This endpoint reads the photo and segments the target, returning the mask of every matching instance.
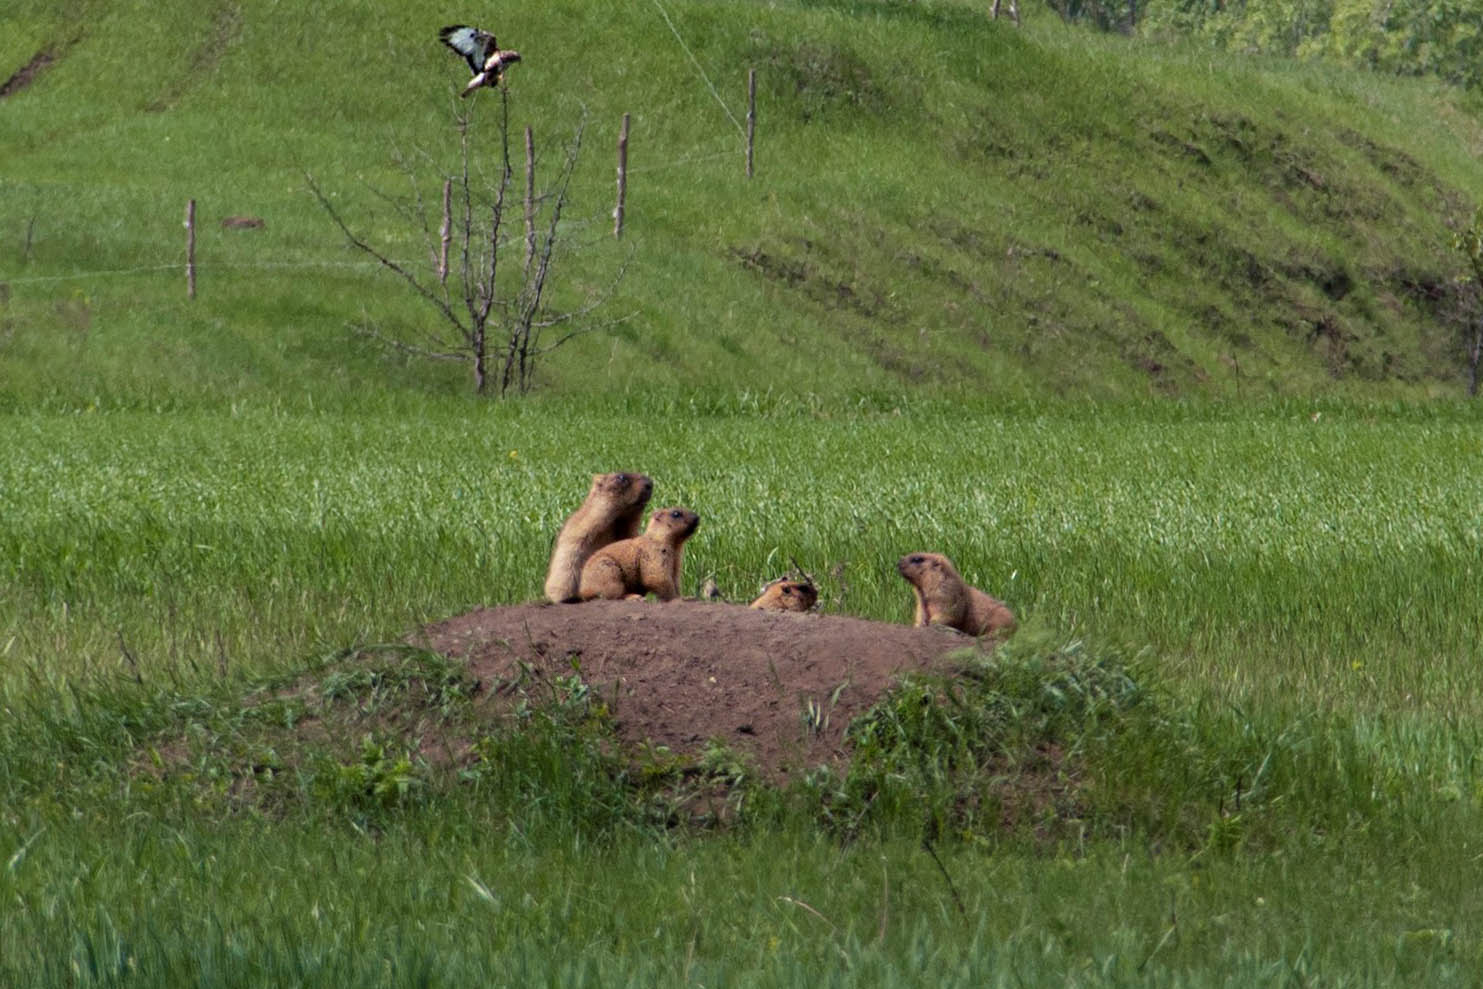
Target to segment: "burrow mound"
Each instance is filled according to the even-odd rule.
[[[485,685],[538,677],[569,677],[575,672],[608,706],[620,743],[635,750],[646,743],[695,756],[712,740],[751,757],[764,775],[777,784],[822,763],[840,764],[849,758],[844,734],[851,720],[877,702],[903,672],[949,667],[948,655],[987,648],[987,644],[942,627],[917,628],[836,615],[759,612],[740,605],[695,602],[597,601],[571,605],[529,604],[482,609],[430,625],[412,637],[415,644],[467,663],[472,676]]]

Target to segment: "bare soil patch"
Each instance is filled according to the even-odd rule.
[[[471,672],[486,688],[528,677],[566,677],[575,672],[608,704],[621,743],[636,750],[645,743],[667,747],[676,754],[696,755],[712,740],[753,758],[766,778],[780,784],[821,763],[842,764],[849,755],[844,733],[851,720],[877,702],[903,672],[952,667],[951,653],[988,648],[988,644],[940,627],[917,628],[836,615],[760,612],[740,605],[696,602],[596,601],[570,605],[529,604],[482,609],[428,626],[413,637],[413,643],[468,663]]]
[[[22,90],[34,82],[41,72],[59,60],[76,39],[59,46],[48,46],[36,52],[27,62],[8,77],[0,86],[0,99],[6,98]]]

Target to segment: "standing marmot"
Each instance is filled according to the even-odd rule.
[[[696,513],[687,509],[675,507],[656,510],[642,535],[613,543],[594,553],[582,568],[579,591],[581,600],[640,597],[652,591],[662,602],[672,600],[680,596],[680,573],[684,543],[695,531],[701,519]]]
[[[932,553],[912,553],[898,560],[897,570],[913,587],[916,600],[915,625],[919,627],[932,623],[943,624],[975,636],[1012,632],[1016,625],[1015,616],[1005,604],[982,591],[966,584],[947,557]]]
[[[785,577],[773,580],[766,585],[760,595],[748,606],[753,609],[770,611],[809,612],[817,602],[818,595],[817,588],[809,581],[802,581]]]
[[[640,520],[652,493],[653,482],[647,475],[636,473],[594,474],[590,489],[582,505],[566,520],[556,539],[545,584],[545,594],[550,601],[559,603],[577,601],[582,567],[594,552],[616,541],[631,538],[638,533]]]

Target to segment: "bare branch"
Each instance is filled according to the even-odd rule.
[[[437,308],[452,325],[465,335],[469,332],[458,319],[452,310],[436,295],[424,287],[416,277],[397,262],[381,253],[354,234],[348,227],[318,186],[312,175],[306,172],[305,176],[311,190],[322,207],[328,214],[353,246],[377,260],[380,264],[397,274],[412,287],[415,292]]]
[[[420,226],[424,242],[428,249],[432,268],[437,272],[437,251],[432,231],[429,224],[428,214],[417,175],[411,164],[398,147],[393,152],[393,159],[405,177],[411,192],[412,201],[415,206],[413,219]]]
[[[571,178],[580,149],[584,126],[579,126],[568,151],[561,175],[559,189],[551,211],[546,237],[542,246],[539,262],[533,276],[528,276],[522,292],[521,310],[516,327],[512,333],[511,350],[518,364],[519,379],[522,392],[529,390],[534,370],[534,356],[538,349],[539,330],[532,327],[542,304],[546,280],[549,272],[561,216],[566,200]]]
[[[608,329],[627,322],[638,315],[638,310],[620,317],[576,329],[562,335],[553,342],[532,351],[533,356],[541,356],[555,350],[565,343],[576,337]]]
[[[462,351],[448,352],[429,350],[385,335],[366,324],[347,324],[352,331],[373,339],[393,349],[427,359],[466,362],[469,356]]]
[[[519,223],[504,224],[514,172],[510,158],[509,92],[502,89],[498,120],[499,154],[493,163],[479,156],[469,108],[456,104],[459,168],[442,173],[442,224],[435,233],[429,219],[429,205],[411,156],[395,148],[393,158],[410,187],[401,198],[371,188],[371,192],[419,231],[432,259],[436,283],[427,283],[415,273],[418,262],[397,260],[354,232],[310,174],[305,174],[311,191],[349,244],[392,272],[442,315],[443,319],[409,327],[380,325],[365,316],[353,331],[406,355],[471,364],[477,393],[531,390],[538,359],[578,336],[615,326],[638,315],[631,313],[612,320],[591,322],[591,314],[614,297],[633,255],[624,259],[611,283],[599,289],[586,288],[577,297],[586,303],[568,312],[548,311],[545,291],[551,286],[556,258],[582,249],[582,240],[567,241],[569,233],[587,226],[581,221],[562,227],[585,130],[585,117],[574,132],[553,189],[536,197],[532,169],[528,167],[524,202],[529,216],[542,204],[544,231],[526,265],[501,265],[501,251],[518,250],[533,242],[535,231],[515,230]],[[460,237],[458,260],[450,265],[451,240]],[[432,164],[424,150],[413,147],[418,156]],[[554,327],[566,330],[541,339]]]
[[[631,252],[624,260],[609,286],[596,300],[580,309],[561,313],[548,320],[533,322],[532,327],[543,329],[587,315],[608,302],[616,295],[617,287],[624,277],[628,266],[632,258]]]
[[[461,281],[465,306],[471,318],[475,318],[477,310],[474,304],[470,251],[473,242],[472,205],[469,170],[468,131],[469,120],[467,110],[460,108],[458,122],[460,139],[462,218],[461,259]]]
[[[521,320],[522,326],[529,330],[540,307],[555,245],[557,241],[557,232],[567,197],[571,179],[580,150],[584,129],[584,124],[578,128],[568,149],[567,157],[562,170],[559,188],[550,215],[546,237],[541,247],[541,255],[534,277],[527,284]]]

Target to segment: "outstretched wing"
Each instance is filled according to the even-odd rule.
[[[461,55],[467,60],[472,72],[478,74],[485,70],[487,59],[498,51],[494,35],[476,28],[464,25],[455,25],[442,28],[439,33],[440,40],[451,49]]]

